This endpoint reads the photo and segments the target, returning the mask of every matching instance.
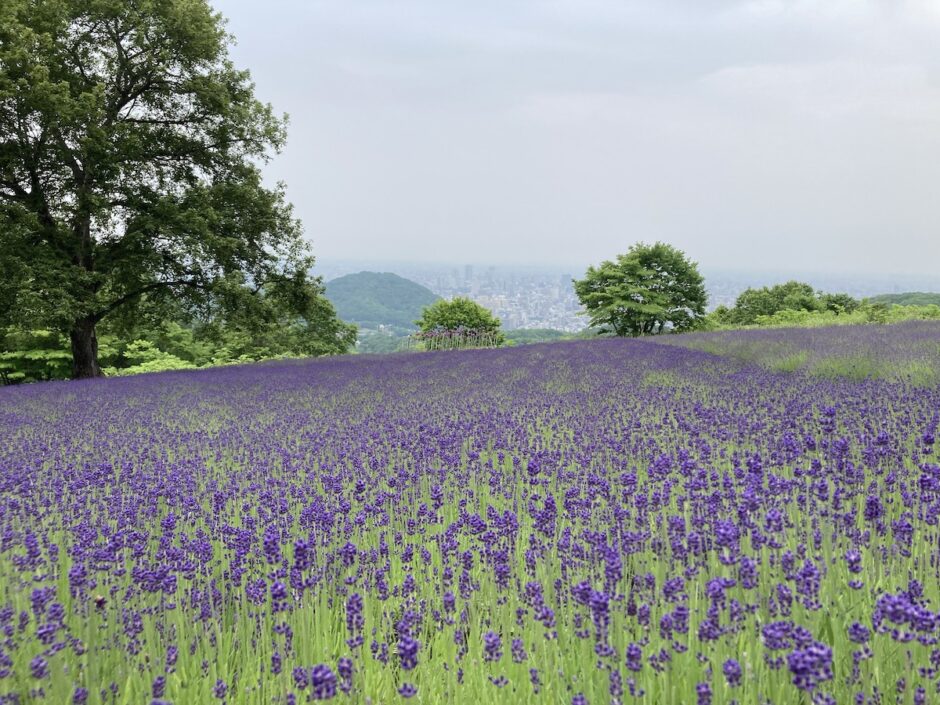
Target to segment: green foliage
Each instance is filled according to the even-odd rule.
[[[619,255],[615,261],[604,261],[597,267],[591,266],[583,279],[574,281],[575,292],[590,316],[590,325],[598,327],[609,327],[619,336],[636,336],[660,333],[668,329],[678,332],[695,329],[703,321],[707,299],[703,279],[695,264],[683,252],[665,243],[658,242],[652,245],[640,243],[633,245],[625,255]]]
[[[766,365],[770,369],[781,372],[793,372],[804,367],[808,359],[808,353],[805,351],[799,351],[794,353],[775,358],[770,358]]]
[[[380,331],[361,331],[358,340],[356,347],[357,352],[365,354],[391,353],[400,351],[406,347],[408,340],[407,336],[398,335],[392,332]]]
[[[515,329],[504,332],[509,345],[518,345],[574,339],[578,337],[576,334],[554,329]]]
[[[796,281],[790,281],[785,283],[767,287],[747,289],[738,296],[733,307],[719,306],[709,315],[711,327],[726,325],[742,326],[759,324],[759,321],[787,312],[801,316],[805,313],[820,312],[828,312],[837,315],[852,313],[858,309],[860,303],[848,294],[816,292],[810,284]]]
[[[497,346],[503,344],[505,339],[500,329],[501,322],[488,309],[466,297],[456,297],[449,300],[441,299],[424,308],[420,317],[415,323],[424,334],[442,331],[455,332],[467,332],[488,341],[490,345]]]
[[[396,352],[409,348],[408,337],[384,331],[360,331],[357,347],[357,352],[364,353],[387,353]],[[502,332],[507,346],[570,340],[586,337],[585,335],[552,329],[515,329]],[[423,341],[421,347],[427,348],[427,341]]]
[[[123,352],[123,358],[130,364],[126,367],[118,368],[104,368],[107,375],[126,375],[142,373],[184,369],[196,369],[195,365],[172,354],[159,349],[154,343],[146,340],[135,340],[128,345]]]
[[[723,330],[752,327],[767,328],[802,327],[820,327],[836,325],[877,324],[896,323],[909,320],[940,320],[940,306],[889,305],[882,303],[871,303],[866,300],[849,312],[828,310],[799,310],[783,309],[770,315],[758,315],[750,325],[738,324],[729,320],[727,309],[720,311],[720,307],[708,315],[706,328],[710,330]]]
[[[275,286],[262,288],[260,297],[238,281],[224,291],[224,299],[211,309],[211,317],[198,323],[197,329],[200,336],[211,342],[216,351],[214,359],[218,361],[257,360],[286,356],[313,356],[345,353],[356,343],[356,327],[339,320],[331,303],[322,294],[322,285],[316,280],[306,279],[283,288]]]
[[[0,326],[41,327],[69,334],[74,376],[99,375],[97,326],[117,312],[181,299],[211,309],[238,304],[234,317],[260,316],[253,335],[269,333],[290,311],[307,321],[329,319],[322,304],[312,316],[310,299],[318,287],[306,274],[312,263],[282,186],[264,187],[259,166],[284,144],[286,121],[255,98],[250,75],[231,64],[223,19],[203,0],[128,2],[121,0],[5,0],[0,6],[0,275],[5,283],[0,299]],[[332,349],[341,331],[327,330],[327,343],[315,342],[308,331],[291,330],[306,350]],[[250,342],[245,346],[256,355],[264,347]]]
[[[71,367],[71,358],[64,336],[53,331],[39,330],[26,332],[10,330],[4,335],[0,336],[0,381],[4,384],[33,381],[42,381],[66,378]]]
[[[866,379],[885,379],[906,382],[916,387],[931,387],[940,383],[940,366],[937,359],[931,362],[916,359],[900,360],[884,360],[874,353],[861,353],[823,358],[807,365],[805,369],[809,374],[820,377],[834,379],[843,378],[858,381]]]
[[[888,322],[891,309],[889,305],[881,302],[878,302],[869,304],[862,309],[862,313],[865,317],[866,322],[883,324]]]
[[[424,307],[432,304],[440,298],[428,289],[412,281],[390,273],[361,272],[340,277],[325,283],[325,294],[334,305],[339,316],[364,328],[375,329],[382,327],[390,327],[396,331],[404,333],[414,330],[416,318],[420,316]]]
[[[809,370],[813,375],[825,378],[844,378],[859,381],[870,378],[875,378],[879,376],[880,367],[879,360],[870,355],[862,354],[846,354],[846,355],[827,357],[814,362],[809,366]]]
[[[866,300],[870,303],[880,303],[890,305],[913,306],[923,306],[936,305],[940,306],[940,293],[920,292],[906,292],[908,293],[890,294],[884,294],[870,297]]]
[[[860,307],[860,302],[856,299],[845,293],[820,293],[817,300],[820,310],[829,311],[837,314],[852,313]]]
[[[199,317],[188,315],[183,307],[160,306],[155,312],[145,305],[139,317],[118,316],[106,322],[99,337],[99,354],[105,375],[122,375],[178,369],[188,369],[269,359],[345,353],[355,343],[356,328],[337,320],[328,301],[320,296],[313,296],[303,318],[284,310],[277,314],[277,303],[265,300],[262,304],[263,310],[276,313],[268,319],[251,313],[243,320],[221,307],[216,317]],[[58,332],[38,330],[25,332],[12,327],[0,340],[0,383],[6,384],[68,378],[72,371],[72,355],[67,337]]]
[[[646,372],[643,376],[640,382],[640,387],[650,387],[660,389],[666,389],[677,388],[682,385],[682,376],[672,370],[657,370]]]

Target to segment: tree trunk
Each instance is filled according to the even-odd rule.
[[[71,347],[73,359],[72,378],[77,379],[101,377],[103,373],[98,363],[98,345],[95,328],[97,323],[89,317],[76,320],[70,332]]]

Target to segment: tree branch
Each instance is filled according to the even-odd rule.
[[[110,313],[124,305],[146,293],[164,288],[171,288],[175,286],[185,286],[198,289],[209,290],[208,285],[190,280],[174,280],[176,281],[158,282],[154,282],[124,295],[120,297],[91,316],[97,324]]]

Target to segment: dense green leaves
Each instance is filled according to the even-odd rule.
[[[940,320],[940,306],[934,305],[923,306],[903,305],[892,305],[866,300],[850,312],[827,310],[801,310],[783,309],[771,315],[760,315],[753,324],[745,325],[727,321],[729,309],[720,307],[708,315],[705,327],[710,330],[717,330],[750,327],[764,328],[785,327],[795,328],[869,324],[888,324],[919,320]]]
[[[68,375],[71,365],[71,358],[65,337],[53,331],[37,330],[28,332],[10,331],[0,335],[0,384],[8,384],[26,381],[41,381],[64,378]]]
[[[423,333],[437,329],[454,330],[460,328],[483,332],[497,332],[500,327],[500,321],[488,309],[466,297],[455,297],[449,300],[439,300],[424,308],[420,319],[415,322]]]
[[[704,283],[695,263],[690,261],[683,252],[667,244],[658,242],[652,245],[640,243],[633,245],[626,254],[618,256],[615,261],[604,261],[598,267],[591,266],[583,279],[574,281],[575,292],[590,316],[590,325],[610,329],[619,336],[636,336],[660,333],[667,329],[678,331],[691,330],[697,326],[704,316],[707,299]]]
[[[449,300],[439,300],[424,308],[421,318],[415,322],[423,334],[466,332],[489,345],[500,345],[506,342],[500,328],[501,322],[488,309],[466,297],[455,297]]]
[[[790,281],[785,283],[759,288],[748,288],[739,295],[733,307],[718,307],[712,315],[719,324],[748,325],[755,325],[764,317],[770,317],[785,311],[828,312],[838,315],[855,311],[859,306],[859,302],[848,294],[816,292],[811,284],[795,281]]]
[[[0,7],[0,273],[5,283],[0,299],[0,325],[46,326],[70,334],[75,376],[98,374],[96,326],[115,312],[164,299],[182,299],[211,310],[255,296],[248,310],[261,311],[269,329],[277,316],[267,302],[273,299],[304,320],[305,349],[332,349],[340,332],[327,304],[310,300],[323,295],[319,282],[307,281],[311,260],[282,187],[265,187],[259,168],[284,142],[286,121],[256,99],[248,72],[234,68],[226,53],[230,40],[220,16],[203,0],[6,0]],[[312,340],[313,323],[328,323],[324,344]]]

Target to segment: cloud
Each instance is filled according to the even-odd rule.
[[[784,64],[726,67],[703,78],[701,84],[705,91],[719,98],[765,111],[779,113],[783,111],[796,119],[808,117],[826,120],[872,119],[877,118],[904,121],[940,121],[940,88],[931,81],[928,70],[923,65],[867,65],[857,62],[835,61],[818,64]]]
[[[940,203],[934,194],[940,179],[940,0],[481,0],[471,3],[424,0],[281,0],[274,5],[245,0],[217,0],[239,42],[233,58],[251,69],[261,97],[292,116],[287,151],[267,169],[271,179],[284,179],[321,257],[353,258],[364,253],[391,258],[514,261],[581,262],[611,255],[634,239],[667,239],[714,265],[751,268],[769,260],[783,267],[831,262],[841,269],[929,269],[940,256]]]

